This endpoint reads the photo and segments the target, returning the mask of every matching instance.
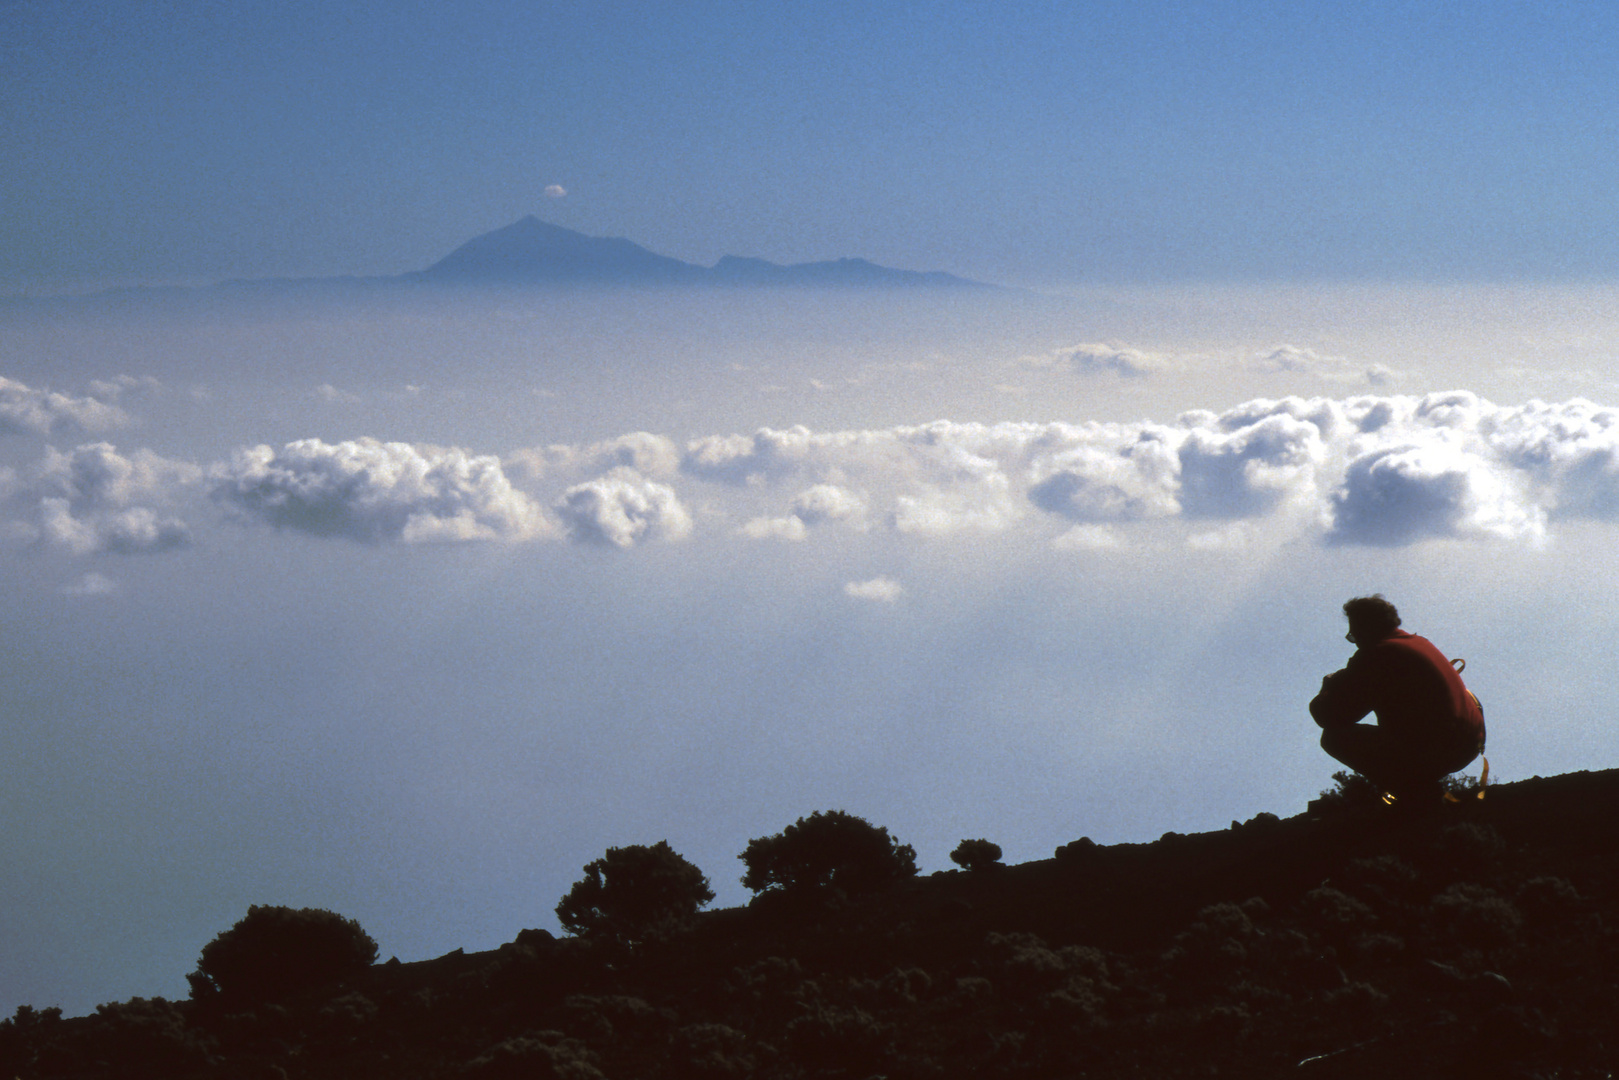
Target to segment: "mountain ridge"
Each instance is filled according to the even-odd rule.
[[[473,238],[424,270],[402,277],[441,283],[582,284],[637,285],[742,285],[880,287],[885,286],[992,289],[1000,287],[937,271],[917,271],[888,268],[857,257],[782,265],[755,257],[724,255],[710,268],[656,253],[623,237],[593,237],[528,215],[514,223]]]

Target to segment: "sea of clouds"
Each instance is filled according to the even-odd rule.
[[[1472,393],[1257,399],[1221,411],[1195,410],[1159,422],[934,422],[877,429],[816,431],[800,425],[680,440],[641,431],[594,443],[535,446],[495,453],[369,437],[239,446],[217,461],[175,460],[143,447],[125,451],[107,438],[130,422],[119,400],[126,383],[98,383],[79,397],[0,377],[0,436],[42,441],[38,456],[0,470],[0,510],[10,542],[55,547],[75,554],[168,552],[199,544],[199,529],[226,522],[366,544],[571,543],[626,549],[711,535],[749,544],[805,543],[851,531],[932,537],[1023,529],[1032,543],[1094,550],[1162,540],[1164,524],[1179,526],[1173,541],[1206,548],[1303,538],[1325,545],[1399,546],[1435,539],[1540,544],[1560,519],[1612,520],[1619,515],[1619,409],[1580,399],[1500,405]]]

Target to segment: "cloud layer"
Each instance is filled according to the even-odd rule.
[[[480,540],[526,540],[550,534],[551,528],[537,504],[511,486],[497,458],[470,454],[465,451],[360,438],[333,445],[313,438],[291,443],[277,450],[263,444],[238,450],[229,461],[210,469],[211,494],[245,519],[320,536],[339,537],[369,543]]]
[[[6,533],[80,554],[155,552],[185,547],[208,512],[195,500],[200,489],[239,522],[368,544],[560,540],[620,549],[705,535],[794,542],[874,531],[921,538],[1023,529],[1033,542],[1086,552],[1131,545],[1136,529],[1205,549],[1296,539],[1329,545],[1398,546],[1433,540],[1539,543],[1560,520],[1619,520],[1619,410],[1580,399],[1500,407],[1466,391],[1422,396],[1257,399],[1223,411],[1194,410],[1166,422],[931,423],[878,429],[818,431],[802,426],[696,438],[682,446],[661,435],[638,431],[598,443],[521,448],[501,458],[456,448],[359,439],[248,446],[206,467],[98,442],[60,451],[47,446],[37,464],[0,471],[0,499],[8,510]],[[51,398],[6,382],[17,423],[36,433],[50,429],[91,399]]]

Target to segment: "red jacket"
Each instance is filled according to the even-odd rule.
[[[1405,737],[1427,742],[1435,740],[1475,747],[1481,745],[1485,731],[1483,712],[1450,662],[1427,639],[1397,629],[1389,637],[1358,648],[1344,669],[1325,678],[1320,693],[1310,702],[1310,714],[1322,728],[1352,724],[1375,711],[1378,726]]]

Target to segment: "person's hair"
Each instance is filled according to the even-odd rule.
[[[1352,598],[1343,604],[1343,611],[1349,622],[1352,633],[1358,629],[1378,638],[1386,637],[1401,625],[1401,620],[1396,608],[1379,593],[1369,596]]]

